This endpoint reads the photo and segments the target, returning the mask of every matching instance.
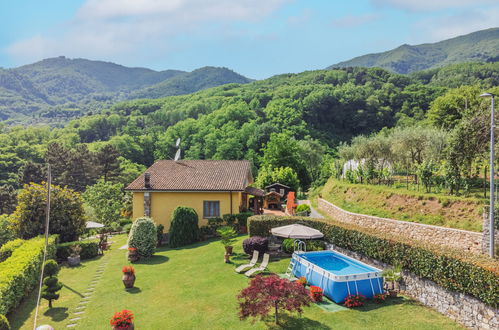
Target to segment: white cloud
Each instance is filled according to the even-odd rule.
[[[354,27],[366,24],[373,21],[377,20],[382,16],[378,14],[365,14],[363,15],[353,15],[341,17],[337,19],[333,20],[332,24],[337,27],[343,28],[347,28]]]
[[[475,7],[480,5],[495,4],[497,3],[497,0],[371,0],[373,5],[381,7],[392,7],[404,10],[413,11],[427,11],[449,9],[453,9],[461,7]]]
[[[499,7],[494,8],[469,10],[451,15],[441,16],[437,18],[426,19],[417,23],[414,28],[418,32],[417,35],[425,37],[425,42],[431,42],[438,41],[455,37],[477,31],[493,27],[497,27],[499,23]],[[416,42],[420,42],[423,40],[413,40]]]
[[[32,61],[47,57],[62,55],[73,57],[84,57],[120,60],[124,60],[144,55],[144,50],[157,52],[153,56],[157,57],[159,52],[166,53],[175,49],[175,38],[187,38],[193,33],[203,35],[209,31],[213,33],[212,37],[223,34],[231,23],[240,22],[256,22],[268,16],[289,0],[125,0],[87,0],[79,9],[73,19],[49,34],[34,36],[11,44],[6,50],[17,62]]]

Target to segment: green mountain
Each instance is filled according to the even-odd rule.
[[[229,83],[238,83],[242,84],[250,82],[251,80],[238,74],[231,70],[226,68],[210,67],[204,67],[188,73],[185,73],[151,86],[142,89],[135,92],[131,93],[131,98],[157,98],[176,95],[189,94],[204,89]]]
[[[11,69],[0,69],[0,120],[9,120],[13,122],[32,123],[45,122],[44,118],[57,118],[61,121],[80,116],[85,113],[105,108],[118,101],[144,97],[153,98],[191,93],[203,89],[229,83],[246,83],[251,80],[225,68],[206,67],[190,72],[175,70],[156,71],[145,68],[131,68],[108,62],[79,59],[70,59],[62,56],[55,58],[50,58],[31,64]]]
[[[442,67],[451,64],[469,62],[495,62],[499,61],[499,28],[492,28],[485,30],[479,31],[435,43],[430,43],[418,45],[409,45],[405,44],[394,49],[386,52],[365,55],[332,65],[327,69],[346,67],[381,67],[395,72],[404,74],[432,68]]]

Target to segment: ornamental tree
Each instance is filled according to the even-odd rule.
[[[62,290],[62,284],[58,280],[57,275],[60,269],[58,265],[55,260],[48,260],[45,262],[44,273],[44,277],[42,290],[41,297],[49,301],[49,308],[52,308],[52,301],[59,299],[59,295],[58,291]]]
[[[302,285],[297,282],[291,282],[287,279],[282,279],[275,275],[264,277],[259,275],[251,280],[249,287],[242,290],[238,297],[240,309],[239,315],[241,320],[251,317],[255,318],[259,316],[262,319],[270,313],[273,308],[275,311],[275,321],[277,325],[279,321],[278,316],[279,309],[283,309],[288,311],[302,313],[302,306],[310,306],[311,300],[308,292]]]
[[[83,206],[83,200],[80,194],[68,188],[52,185],[51,190],[50,227],[50,234],[58,234],[61,242],[75,241],[85,231],[86,218]],[[11,218],[14,229],[18,232],[21,238],[28,239],[35,237],[44,233],[47,201],[47,188],[46,184],[38,184],[32,183],[25,186],[18,195],[17,200],[17,207]]]

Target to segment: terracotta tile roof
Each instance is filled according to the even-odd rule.
[[[251,195],[258,197],[263,197],[265,195],[265,191],[254,187],[248,187],[250,186],[246,187],[245,192]]]
[[[161,160],[156,162],[128,186],[125,190],[153,190],[176,191],[244,191],[248,184],[252,182],[251,167],[249,161],[243,160],[182,160],[178,161],[168,160]],[[150,189],[146,189],[144,179],[146,173],[150,173]]]

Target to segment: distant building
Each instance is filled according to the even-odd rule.
[[[273,192],[277,192],[280,196],[282,200],[283,199],[285,200],[287,196],[289,191],[291,191],[291,189],[290,187],[283,184],[277,183],[273,183],[273,184],[266,186],[265,189],[267,193]]]

